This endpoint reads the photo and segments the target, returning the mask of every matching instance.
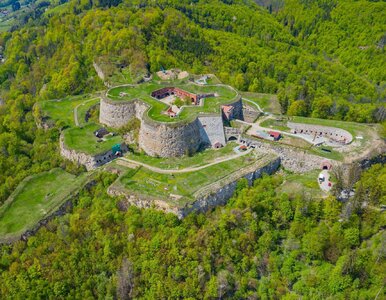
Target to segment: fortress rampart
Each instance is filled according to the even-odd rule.
[[[224,147],[223,140],[224,131],[222,126],[203,126],[199,119],[206,116],[208,114],[202,114],[190,120],[183,120],[175,122],[159,122],[153,120],[146,114],[150,106],[141,100],[121,101],[111,100],[106,97],[102,97],[100,107],[100,123],[116,128],[125,126],[134,116],[141,120],[141,126],[139,134],[139,145],[148,155],[164,157],[176,157],[194,153],[203,145],[208,143],[209,137],[214,137],[218,136],[218,140]],[[236,100],[228,105],[234,106],[233,117],[243,119],[241,96],[238,96]],[[218,133],[213,133],[214,129],[218,130]],[[218,117],[220,118],[221,114],[219,112]]]
[[[68,149],[65,145],[63,132],[60,137],[60,154],[65,158],[86,167],[87,171],[94,169],[100,166],[109,162],[115,158],[115,156],[111,149],[105,152],[97,155],[92,155],[81,152],[72,149]],[[127,145],[123,143],[121,145],[121,149],[124,153],[128,150]]]
[[[134,205],[138,207],[145,208],[155,207],[157,209],[167,212],[176,214],[181,219],[192,212],[204,212],[213,207],[226,204],[228,200],[232,197],[237,186],[237,182],[242,178],[247,178],[249,185],[252,185],[254,180],[260,178],[264,174],[273,174],[280,166],[281,159],[277,157],[273,158],[267,158],[264,164],[258,163],[252,164],[241,171],[230,175],[227,178],[204,187],[194,194],[195,199],[194,202],[181,207],[178,207],[170,204],[163,200],[146,196],[140,194],[123,192],[122,190],[112,185],[108,188],[108,193],[112,196],[123,196],[130,205]]]
[[[100,103],[100,123],[104,124],[110,127],[117,128],[121,127],[125,125],[134,117],[141,119],[143,114],[149,107],[147,104],[139,100],[127,101],[114,101],[109,99],[105,97],[102,97]]]
[[[139,145],[149,156],[172,157],[176,157],[191,153],[191,154],[197,151],[201,144],[200,127],[197,117],[194,121],[187,124],[182,124],[179,126],[170,126],[166,123],[154,122],[147,122],[145,118],[141,122],[141,126],[139,136]]]

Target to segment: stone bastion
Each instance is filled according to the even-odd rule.
[[[78,164],[85,166],[88,171],[92,170],[109,162],[115,158],[114,153],[110,150],[96,155],[92,155],[82,152],[67,148],[64,142],[64,136],[61,132],[60,139],[60,154],[65,158]],[[122,152],[127,152],[128,150],[126,143],[120,144]]]
[[[224,136],[224,130],[222,125],[215,128],[209,128],[200,122],[200,117],[209,117],[208,114],[203,113],[192,119],[182,120],[174,122],[162,122],[153,120],[148,115],[149,105],[142,100],[136,99],[125,101],[112,100],[103,95],[100,104],[100,123],[104,124],[110,127],[117,128],[121,127],[127,124],[129,120],[135,117],[141,120],[141,124],[139,134],[139,145],[149,156],[170,157],[176,157],[194,153],[202,146],[207,144],[208,136],[213,136],[216,130],[215,136]],[[242,100],[239,95],[237,99],[226,105],[234,107],[234,114],[235,118],[242,118]],[[220,113],[217,115],[210,115],[214,118],[222,118]],[[213,120],[212,124],[219,124],[218,121]],[[220,143],[226,140],[221,138]]]

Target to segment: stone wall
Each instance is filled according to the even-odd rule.
[[[150,106],[140,100],[124,101],[117,101],[111,100],[104,96],[101,100],[100,107],[100,123],[116,128],[126,125],[134,116],[141,120],[141,126],[139,134],[139,145],[148,155],[164,157],[175,157],[194,153],[204,144],[212,144],[217,141],[224,145],[226,143],[222,126],[222,121],[220,116],[216,117],[210,116],[211,120],[209,128],[203,128],[205,124],[201,124],[199,118],[206,118],[204,116],[197,118],[189,123],[185,122],[173,123],[165,123],[153,121],[145,114]],[[234,106],[233,117],[243,120],[243,107],[241,97],[229,105]]]
[[[177,214],[179,218],[183,218],[192,212],[204,212],[208,210],[213,207],[226,204],[228,200],[232,197],[235,191],[238,181],[242,178],[247,178],[249,185],[253,185],[253,181],[261,177],[264,173],[270,175],[274,173],[280,166],[281,161],[280,158],[276,158],[263,167],[258,168],[235,180],[234,180],[223,186],[220,186],[211,193],[198,197],[196,201],[191,205],[178,210]]]
[[[150,121],[145,118],[141,122],[141,126],[139,134],[139,145],[149,156],[172,157],[177,157],[182,155],[195,153],[201,145],[200,128],[200,124],[197,117],[193,122],[185,124],[185,123],[178,124],[178,126],[171,126],[170,124]]]
[[[245,144],[252,146],[261,151],[267,153],[271,153],[276,155],[280,157],[282,166],[286,169],[298,173],[302,173],[310,171],[316,169],[320,169],[323,161],[327,161],[335,165],[340,163],[323,158],[322,157],[310,154],[305,151],[301,149],[297,149],[292,147],[288,147],[277,144],[264,142],[257,140],[244,137],[241,137],[240,141]]]
[[[209,146],[213,146],[217,142],[221,143],[222,147],[226,145],[223,123],[222,118],[219,114],[214,116],[201,116],[198,118],[200,125],[200,131],[201,143]]]
[[[244,120],[243,107],[242,100],[240,96],[236,101],[230,104],[227,105],[232,106],[234,107],[232,114],[232,119]]]
[[[64,137],[63,132],[60,137],[60,153],[63,157],[80,165],[84,165],[88,171],[94,169],[111,161],[116,157],[111,150],[104,153],[93,156],[88,154],[71,149],[67,148],[64,143]],[[128,151],[127,144],[121,144],[121,150],[124,152]]]
[[[129,120],[136,116],[136,101],[116,101],[110,100],[102,96],[100,104],[100,117],[99,119],[100,123],[104,124],[111,127],[118,128],[123,126],[127,124]]]

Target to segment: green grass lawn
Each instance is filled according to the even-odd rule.
[[[100,102],[100,98],[97,98],[93,99],[87,100],[79,106],[77,110],[78,120],[80,126],[84,126],[87,124],[85,120],[86,115],[88,110],[93,106],[99,103]]]
[[[295,117],[290,117],[290,122],[319,125],[326,126],[327,126],[340,128],[346,130],[352,134],[354,140],[356,135],[364,135],[366,134],[368,130],[372,130],[367,124],[363,124],[359,123],[342,121],[334,120],[323,119],[311,118],[302,117],[294,116]]]
[[[230,178],[242,174],[242,169],[255,164],[259,164],[264,165],[272,158],[266,155],[256,154],[256,152],[252,152],[248,154],[225,162],[210,166],[198,171],[184,173],[164,174],[153,172],[143,167],[136,169],[131,169],[121,177],[114,183],[115,187],[128,193],[132,193],[148,197],[152,199],[162,199],[173,205],[182,206],[195,200],[195,195],[206,188],[211,184],[224,182]],[[182,198],[177,200],[172,199],[171,194],[182,196]]]
[[[51,100],[39,102],[38,104],[42,112],[43,116],[47,116],[51,119],[56,122],[58,121],[62,122],[62,125],[66,125],[71,127],[75,126],[74,115],[74,108],[79,105],[89,100],[95,98],[90,95],[82,95],[80,96],[76,96],[68,97],[58,100]],[[79,114],[79,110],[77,115],[80,121]]]
[[[154,82],[146,83],[136,86],[123,86],[110,89],[107,94],[110,99],[120,101],[127,101],[135,99],[140,99],[151,105],[151,107],[147,114],[153,120],[165,122],[175,122],[181,120],[193,120],[200,112],[207,113],[220,113],[220,105],[233,102],[237,97],[237,93],[229,87],[223,86],[199,86],[188,83],[182,83],[177,81],[166,84],[159,84]],[[166,104],[151,97],[151,93],[156,90],[167,86],[174,86],[196,94],[203,93],[216,93],[220,96],[203,99],[205,105],[201,106],[190,106],[183,109],[177,118],[171,118],[163,113],[168,107]],[[129,96],[119,97],[120,91],[128,94]]]
[[[188,167],[195,167],[204,165],[213,161],[216,159],[226,156],[234,155],[235,153],[232,149],[238,144],[234,143],[228,143],[225,147],[218,149],[206,149],[203,151],[197,153],[193,156],[187,156],[172,158],[162,158],[152,157],[142,153],[140,155],[139,153],[131,154],[126,155],[127,158],[133,160],[164,169],[182,169]]]
[[[323,145],[324,146],[318,147],[313,147],[310,149],[310,153],[313,154],[327,158],[340,161],[344,159],[344,154],[341,153],[333,149],[332,147]],[[327,152],[322,150],[322,148],[330,150],[332,152]]]
[[[277,96],[273,94],[254,93],[250,92],[241,92],[241,96],[258,104],[263,111],[266,111],[275,114],[281,114],[280,105],[277,99]]]
[[[130,70],[130,68],[128,67],[122,69],[115,67],[115,71],[113,74],[108,80],[113,83],[119,85],[119,84],[123,84],[134,83],[134,79],[132,77]]]
[[[302,195],[302,193],[307,193],[315,197],[322,197],[323,193],[320,189],[317,180],[320,170],[312,170],[312,171],[301,174],[292,173],[284,174],[284,180],[282,185],[278,189],[278,193],[285,193],[293,197],[296,196]]]
[[[290,131],[290,128],[286,126],[287,122],[286,120],[280,121],[282,120],[269,119],[267,119],[260,123],[260,126],[275,129],[285,131]]]
[[[102,142],[97,142],[98,138],[95,137],[94,132],[100,128],[101,128],[101,125],[91,123],[83,127],[78,127],[70,128],[64,131],[64,142],[67,147],[74,150],[86,153],[92,155],[100,154],[105,152],[111,149],[115,144],[122,143],[123,141],[121,136],[106,137],[106,140]]]
[[[14,24],[14,20],[12,19],[5,19],[7,20],[0,19],[0,30],[1,34],[3,32],[9,31],[9,30]]]
[[[4,240],[18,236],[35,225],[40,220],[51,213],[61,205],[69,196],[80,188],[86,181],[87,175],[83,174],[77,177],[60,169],[53,169],[53,170],[35,175],[27,178],[21,183],[0,209],[0,240]]]

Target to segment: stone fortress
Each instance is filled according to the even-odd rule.
[[[176,157],[194,153],[204,147],[208,147],[219,148],[225,146],[226,142],[224,131],[224,122],[234,119],[239,119],[243,120],[243,106],[241,97],[237,92],[237,96],[225,105],[221,105],[221,112],[217,113],[206,113],[202,112],[196,117],[191,120],[177,120],[174,122],[167,122],[155,121],[147,115],[151,105],[140,99],[126,100],[119,101],[110,99],[107,94],[101,98],[100,107],[100,123],[113,128],[118,128],[124,126],[133,118],[138,118],[141,122],[139,133],[139,147],[151,156],[168,157]],[[204,100],[209,101],[211,100],[206,98],[216,97],[216,93],[204,94],[195,94],[176,87],[165,87],[151,92],[151,97],[159,101],[171,96],[182,97],[186,97],[193,106],[202,106]],[[163,113],[168,113],[170,108]],[[181,111],[185,108],[181,106]]]

